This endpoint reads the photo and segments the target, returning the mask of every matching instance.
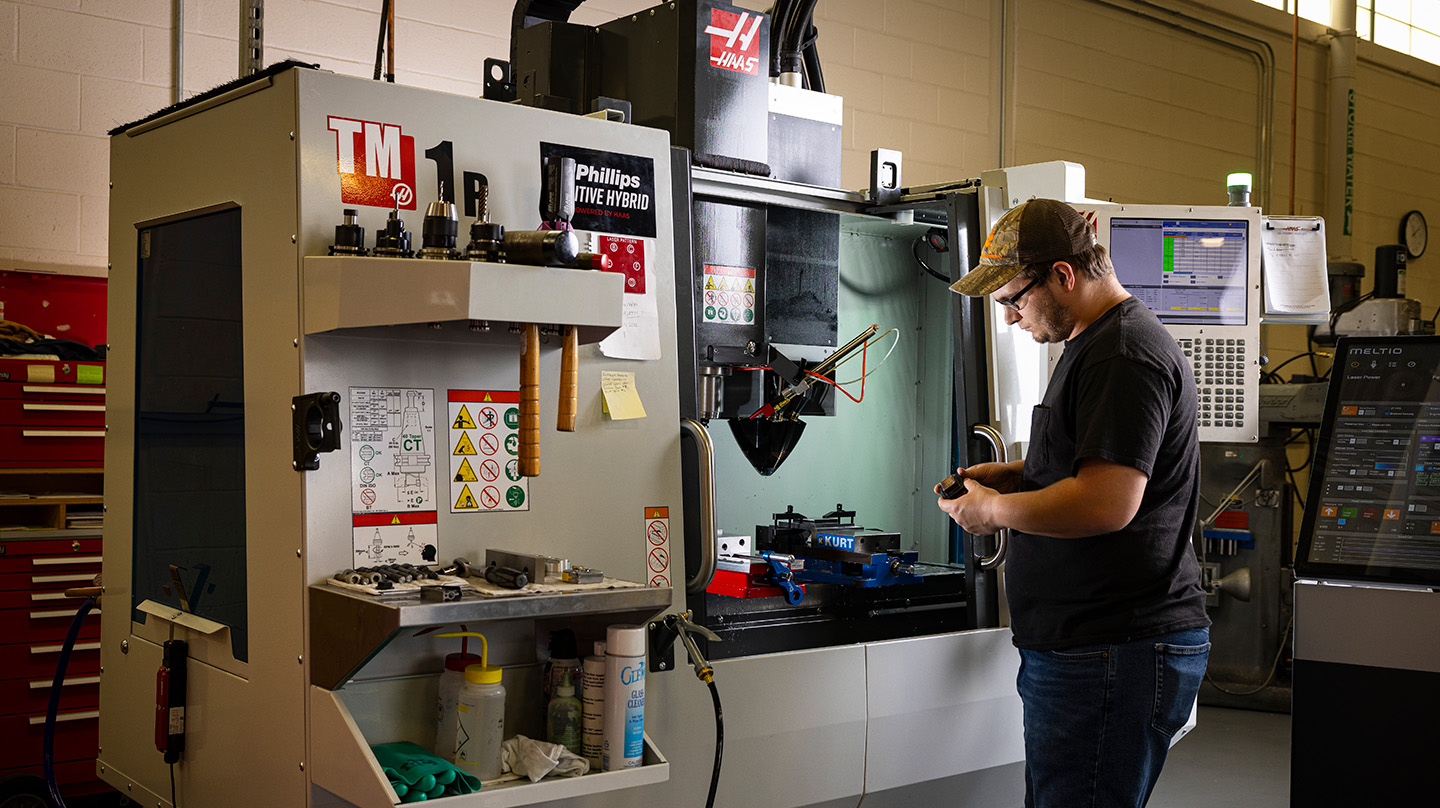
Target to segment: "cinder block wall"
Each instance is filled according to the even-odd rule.
[[[1170,3],[1166,9],[1122,0],[821,0],[816,18],[828,90],[845,97],[844,186],[865,186],[870,149],[883,146],[903,150],[908,185],[973,176],[994,166],[1068,158],[1086,165],[1090,196],[1135,202],[1222,203],[1224,173],[1270,166],[1270,194],[1255,200],[1270,212],[1286,212],[1290,169],[1290,17],[1247,0]],[[171,0],[0,0],[0,266],[40,262],[103,269],[106,253],[107,129],[160,108],[171,101]],[[1369,265],[1376,245],[1395,241],[1400,214],[1417,207],[1440,223],[1440,68],[1361,42],[1357,92],[1353,255]],[[458,93],[480,95],[483,59],[507,55],[510,1],[399,0],[397,81]],[[266,4],[265,61],[293,57],[350,75],[371,74],[381,0],[269,0]],[[1302,21],[1299,51],[1295,211],[1323,215],[1327,55],[1323,27]],[[238,71],[236,0],[191,0],[185,3],[184,93],[188,96],[230,79]],[[575,22],[597,23],[651,6],[650,0],[593,0],[576,11]],[[1440,278],[1424,269],[1440,259],[1428,254],[1412,267],[1410,290],[1428,306],[1440,306]],[[1305,349],[1292,329],[1273,333],[1272,357]],[[1271,85],[1268,125],[1259,99]],[[743,0],[745,8],[765,9],[768,0]]]

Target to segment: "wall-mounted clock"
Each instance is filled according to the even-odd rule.
[[[1419,258],[1425,250],[1428,239],[1428,229],[1425,217],[1419,210],[1411,210],[1402,217],[1400,228],[1399,240],[1405,246],[1409,259]]]

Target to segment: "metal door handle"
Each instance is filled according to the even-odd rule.
[[[983,439],[990,444],[996,461],[1003,464],[1009,461],[1003,437],[1000,432],[987,424],[977,424],[972,427],[973,434]],[[995,554],[987,559],[979,551],[975,552],[975,557],[981,571],[990,571],[1003,564],[1008,548],[1009,528],[1002,528],[997,532],[998,542]]]
[[[713,443],[705,426],[699,422],[691,419],[681,419],[682,431],[689,433],[695,441],[699,455],[700,475],[700,566],[695,577],[687,581],[686,590],[688,594],[697,594],[704,591],[712,581],[716,569],[715,520],[714,455]]]

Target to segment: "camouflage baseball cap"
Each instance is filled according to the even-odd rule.
[[[1009,283],[1027,265],[1071,257],[1088,249],[1096,243],[1095,235],[1083,217],[1068,204],[1052,199],[1031,199],[1008,211],[996,222],[984,244],[979,263],[949,288],[953,291],[970,297],[987,295]]]

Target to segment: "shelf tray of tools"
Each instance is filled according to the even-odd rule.
[[[455,260],[348,256],[309,256],[304,259],[304,328],[307,335],[346,329],[462,321],[488,322],[496,324],[527,323],[571,325],[577,327],[581,344],[597,343],[622,326],[623,276],[614,272]]]

